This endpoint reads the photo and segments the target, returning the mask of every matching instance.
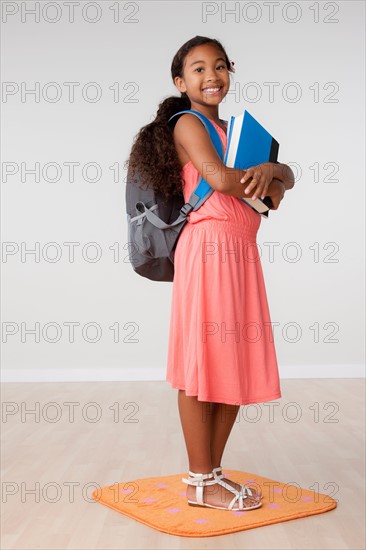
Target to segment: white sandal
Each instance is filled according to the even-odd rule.
[[[239,491],[223,481],[222,480],[223,475],[217,475],[215,468],[212,472],[206,474],[196,473],[189,471],[189,478],[182,478],[182,482],[196,487],[196,501],[192,501],[188,499],[188,505],[209,507],[218,509],[229,510],[244,510],[242,511],[256,509],[262,506],[262,502],[252,506],[244,507],[244,499],[248,498],[249,495],[244,493],[243,488]],[[228,507],[223,507],[211,505],[203,501],[203,495],[204,487],[210,485],[214,485],[218,484],[224,487],[235,495],[231,501]],[[233,508],[234,504],[238,501],[238,508]]]
[[[238,483],[243,489],[244,494],[245,494],[248,496],[255,498],[253,495],[252,491],[248,485],[246,485]],[[213,469],[214,476],[215,476],[215,472],[217,472],[217,477],[223,478],[225,477],[222,473],[222,466],[220,466],[218,467]],[[263,494],[261,493],[259,496],[260,500],[261,499],[263,498]],[[256,488],[256,490],[258,496],[258,491]]]

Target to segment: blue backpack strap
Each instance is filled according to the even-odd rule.
[[[214,190],[202,176],[201,177],[195,189],[192,193],[188,202],[182,207],[181,212],[187,215],[193,210],[197,210],[209,197],[214,191]],[[209,119],[204,115],[195,110],[184,110],[174,114],[169,120],[178,115],[185,113],[190,113],[195,115],[199,118],[206,128],[210,136],[212,142],[219,156],[223,160],[224,155],[222,143],[217,131]]]

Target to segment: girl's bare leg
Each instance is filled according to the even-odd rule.
[[[211,419],[212,415],[208,413],[207,409],[212,405],[206,402],[198,401],[196,396],[186,396],[184,390],[178,390],[178,405],[183,432],[189,460],[189,470],[198,473],[210,473],[212,469],[210,444],[211,438]]]
[[[220,466],[224,450],[240,407],[239,405],[232,405],[220,403],[213,403],[211,441],[211,459],[213,468]]]
[[[210,473],[214,467],[220,465],[220,463],[213,465],[212,458],[216,460],[221,458],[226,442],[231,430],[236,414],[223,414],[221,419],[212,414],[214,404],[206,402],[198,401],[197,396],[186,396],[184,390],[178,390],[178,406],[189,462],[189,470],[198,473]],[[210,504],[220,506],[227,506],[232,499],[234,495],[225,488],[218,485],[213,485],[204,487],[204,501]],[[192,486],[187,486],[187,497],[191,500],[195,501],[195,496],[196,488]],[[249,498],[244,501],[246,506],[251,506],[256,500]],[[218,430],[218,435],[213,436],[213,430]],[[214,446],[212,449],[212,440]]]
[[[213,468],[219,467],[221,464],[223,453],[230,434],[240,408],[240,405],[233,405],[222,403],[213,403],[211,429],[211,460]],[[226,478],[223,478],[224,481],[234,487],[235,489],[240,490],[240,485]],[[250,487],[253,493],[253,497],[257,497],[257,491],[254,487]]]

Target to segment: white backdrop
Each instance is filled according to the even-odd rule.
[[[170,78],[170,64],[179,46],[197,34],[220,39],[235,64],[231,90],[220,107],[220,117],[226,119],[247,109],[280,141],[279,161],[292,165],[297,177],[295,187],[287,193],[279,209],[262,222],[258,236],[281,377],[363,376],[364,328],[364,2],[76,2],[73,10],[63,2],[2,2],[2,380],[86,380],[165,379],[172,283],[152,282],[135,274],[127,258],[127,226],[125,210],[125,171],[123,167],[136,132],[155,117],[159,101],[172,94],[179,95]]]

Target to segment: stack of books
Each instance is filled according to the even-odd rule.
[[[279,144],[263,126],[246,110],[240,116],[231,116],[228,124],[227,137],[228,143],[224,160],[224,164],[229,167],[236,168],[244,170],[256,165],[267,162],[277,162]],[[238,199],[243,201],[256,211],[266,218],[268,217],[268,212],[273,205],[270,197],[266,196],[263,200],[260,198],[253,200],[249,198],[244,198]],[[251,182],[246,182],[242,187],[246,187]]]

